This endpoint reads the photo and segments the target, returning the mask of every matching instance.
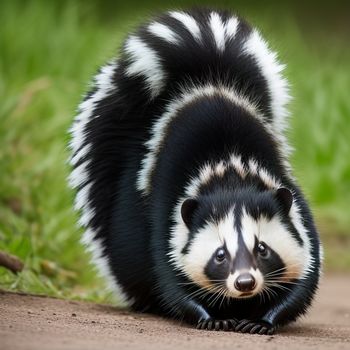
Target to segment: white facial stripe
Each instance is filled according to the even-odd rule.
[[[219,236],[221,237],[221,241],[226,243],[227,250],[228,250],[233,260],[236,255],[238,247],[238,237],[237,233],[234,228],[234,217],[233,210],[231,210],[227,216],[221,221],[219,222],[218,226]]]
[[[312,264],[310,250],[310,242],[305,229],[302,225],[295,208],[296,204],[294,203],[290,213],[292,222],[301,236],[304,243],[302,248],[292,236],[290,232],[286,229],[277,216],[273,217],[271,221],[266,218],[262,217],[257,221],[243,210],[243,213],[241,219],[242,235],[245,243],[249,251],[253,251],[255,243],[255,235],[257,235],[259,241],[263,241],[275,251],[280,257],[286,266],[286,278],[291,277],[299,278],[304,276]]]
[[[199,275],[200,268],[202,271],[202,275],[206,265],[217,248],[223,246],[224,242],[232,258],[235,257],[238,247],[237,234],[234,229],[234,221],[233,210],[222,220],[217,224],[211,222],[206,224],[205,227],[198,232],[190,245],[188,255],[187,253],[185,258],[181,252],[188,240],[188,230],[181,217],[181,206],[184,201],[180,200],[177,206],[174,215],[174,220],[176,223],[171,232],[171,237],[170,242],[171,250],[169,254],[170,260],[177,268],[183,271],[189,276]],[[194,264],[194,267],[189,266],[188,263]],[[201,254],[200,258],[197,257]]]
[[[223,23],[218,13],[212,12],[210,16],[209,24],[211,28],[214,38],[217,47],[219,51],[223,52],[225,48],[225,28]]]
[[[156,52],[152,49],[144,42],[139,38],[135,36],[130,36],[127,40],[125,45],[125,49],[126,53],[130,55],[131,61],[130,65],[126,68],[126,75],[131,76],[137,75],[144,76],[148,85],[152,98],[156,97],[161,91],[165,83],[165,74],[162,67],[160,59]]]
[[[241,222],[241,231],[244,243],[250,253],[252,253],[255,246],[255,237],[258,233],[258,223],[251,216],[247,214],[246,210],[243,207],[242,211]]]
[[[286,267],[286,278],[290,277],[293,278],[300,277],[304,267],[305,262],[305,248],[301,247],[288,230],[281,223],[277,216],[274,216],[270,221],[267,219],[262,217],[259,219],[258,226],[259,231],[258,235],[259,241],[263,241],[269,246],[280,256]]]
[[[182,257],[182,269],[189,278],[194,281],[203,286],[207,286],[209,283],[208,278],[205,276],[204,271],[205,267],[212,256],[216,249],[222,246],[222,242],[219,236],[218,231],[218,227],[212,223],[208,223],[205,227],[199,230],[196,234],[190,246],[189,253]]]
[[[177,20],[182,23],[187,30],[191,33],[193,37],[199,41],[201,41],[201,34],[200,29],[196,21],[193,17],[186,13],[181,11],[173,11],[169,13],[169,15]]]
[[[179,39],[178,35],[165,25],[157,22],[154,22],[150,24],[148,28],[149,32],[158,37],[170,43],[177,44],[179,43]]]

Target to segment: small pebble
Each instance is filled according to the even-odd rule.
[[[75,317],[77,316],[76,313],[71,313],[73,314],[70,316]]]

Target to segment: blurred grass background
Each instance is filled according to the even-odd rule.
[[[108,301],[110,297],[104,290],[103,281],[97,277],[79,241],[81,232],[76,225],[77,215],[72,211],[73,193],[67,188],[66,179],[69,170],[67,163],[67,130],[72,121],[76,107],[92,75],[100,65],[115,54],[127,32],[146,17],[158,10],[202,4],[210,5],[211,1],[131,1],[120,3],[116,1],[33,1],[1,0],[0,8],[0,249],[19,256],[25,263],[25,270],[16,276],[0,267],[0,288],[99,301]],[[262,30],[272,47],[278,51],[282,61],[288,64],[286,73],[292,85],[293,101],[290,106],[292,114],[289,138],[295,149],[292,161],[296,175],[312,205],[325,247],[325,268],[329,270],[350,270],[350,234],[349,230],[350,176],[349,146],[350,134],[350,48],[349,44],[350,30],[349,21],[350,7],[347,2],[293,1],[238,1],[215,1],[215,6],[235,9]]]

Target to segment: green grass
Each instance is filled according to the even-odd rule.
[[[25,263],[25,270],[17,276],[0,268],[0,288],[27,291],[65,297],[82,298],[101,301],[110,300],[101,281],[88,263],[89,259],[79,242],[81,232],[76,225],[77,215],[72,211],[73,193],[67,188],[66,180],[69,170],[67,164],[67,130],[72,121],[76,107],[92,75],[98,66],[114,55],[125,34],[152,9],[171,7],[157,1],[151,6],[144,3],[119,6],[112,2],[76,1],[33,1],[2,1],[0,5],[0,97],[0,249],[19,256]],[[345,34],[341,36],[341,30],[325,32],[321,18],[308,26],[308,18],[298,18],[295,8],[253,5],[247,6],[237,1],[237,8],[262,29],[274,48],[280,52],[282,60],[288,63],[287,74],[292,84],[293,101],[291,105],[292,116],[289,137],[296,150],[292,158],[295,174],[312,204],[326,245],[326,266],[330,268],[350,268],[349,247],[350,236],[348,228],[350,223],[347,206],[350,201],[350,164],[349,160],[350,110],[349,90],[350,52]],[[343,10],[339,10],[334,16],[342,16]]]

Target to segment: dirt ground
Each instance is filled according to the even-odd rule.
[[[120,349],[176,349],[183,348],[187,350],[196,349],[260,349],[350,349],[350,275],[336,275],[323,278],[319,294],[313,308],[307,317],[293,325],[282,330],[276,335],[270,336],[246,335],[235,333],[201,331],[187,327],[171,321],[158,318],[148,315],[135,314],[108,306],[83,302],[67,301],[27,295],[0,292],[0,350],[31,349],[35,350],[52,349],[82,349],[86,350],[93,349],[113,350]]]

